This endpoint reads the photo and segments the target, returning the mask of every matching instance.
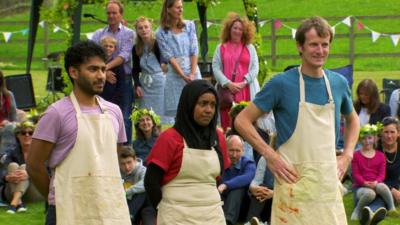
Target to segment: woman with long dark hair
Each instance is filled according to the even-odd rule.
[[[390,110],[389,106],[381,102],[379,96],[379,92],[378,88],[376,84],[373,80],[369,79],[364,79],[358,84],[357,89],[357,99],[354,103],[354,107],[359,117],[361,126],[362,126],[368,123],[371,124],[376,124],[377,122],[381,122],[384,117],[390,116]]]
[[[147,159],[148,167],[145,179],[145,188],[154,206],[158,208],[157,225],[191,224],[195,225],[206,224],[221,225],[225,223],[221,199],[216,185],[217,179],[225,169],[229,167],[230,162],[227,153],[226,143],[223,134],[216,128],[217,122],[218,96],[215,89],[207,80],[197,80],[185,85],[179,103],[175,125],[163,132],[157,140]]]

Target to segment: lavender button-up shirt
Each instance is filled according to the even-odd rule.
[[[113,33],[110,27],[108,25],[104,28],[98,29],[94,34],[92,38],[92,41],[97,42],[95,43],[100,44],[101,39],[106,36],[110,36],[116,39],[117,41],[117,46],[116,50],[113,55],[113,58],[119,56],[123,58],[124,62],[123,66],[126,74],[131,74],[132,67],[131,58],[132,60],[132,55],[131,55],[134,42],[135,42],[136,34],[133,30],[121,24],[120,24],[117,32]]]

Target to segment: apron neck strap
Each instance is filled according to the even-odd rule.
[[[301,64],[298,68],[299,77],[300,91],[300,100],[301,102],[305,102],[305,87],[303,75],[301,71]],[[324,70],[322,70],[323,74],[324,81],[326,86],[328,97],[328,103],[333,102],[333,99],[331,90],[330,83],[326,75]]]
[[[76,114],[80,114],[82,113],[76,97],[73,91],[71,91],[70,98],[72,102],[76,112],[78,113]],[[101,113],[105,113],[107,110],[107,109],[101,102],[98,97],[99,96],[95,96],[97,104],[99,105],[100,109],[103,112]]]

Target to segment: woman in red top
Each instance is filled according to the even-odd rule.
[[[216,186],[217,179],[225,168],[229,167],[230,162],[227,156],[226,143],[222,133],[216,129],[217,119],[218,98],[216,91],[209,82],[202,80],[195,80],[185,86],[180,97],[175,124],[160,135],[150,153],[147,159],[148,167],[145,179],[145,188],[154,206],[158,208],[157,225],[170,224],[207,224],[220,225],[225,224],[221,200]]]
[[[7,89],[6,84],[6,83],[3,72],[0,69],[0,127],[2,127],[10,122],[15,121],[16,121],[16,105],[14,97],[12,93]]]

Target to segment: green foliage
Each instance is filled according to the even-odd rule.
[[[265,82],[266,82],[268,77],[268,73],[267,60],[263,57],[262,56],[262,49],[263,45],[262,41],[262,37],[260,33],[257,33],[255,36],[253,43],[256,49],[259,60],[259,71],[257,79],[262,87]]]
[[[198,5],[200,5],[208,7],[211,5],[211,6],[215,6],[219,4],[221,2],[218,0],[192,0],[198,3],[200,4]]]

